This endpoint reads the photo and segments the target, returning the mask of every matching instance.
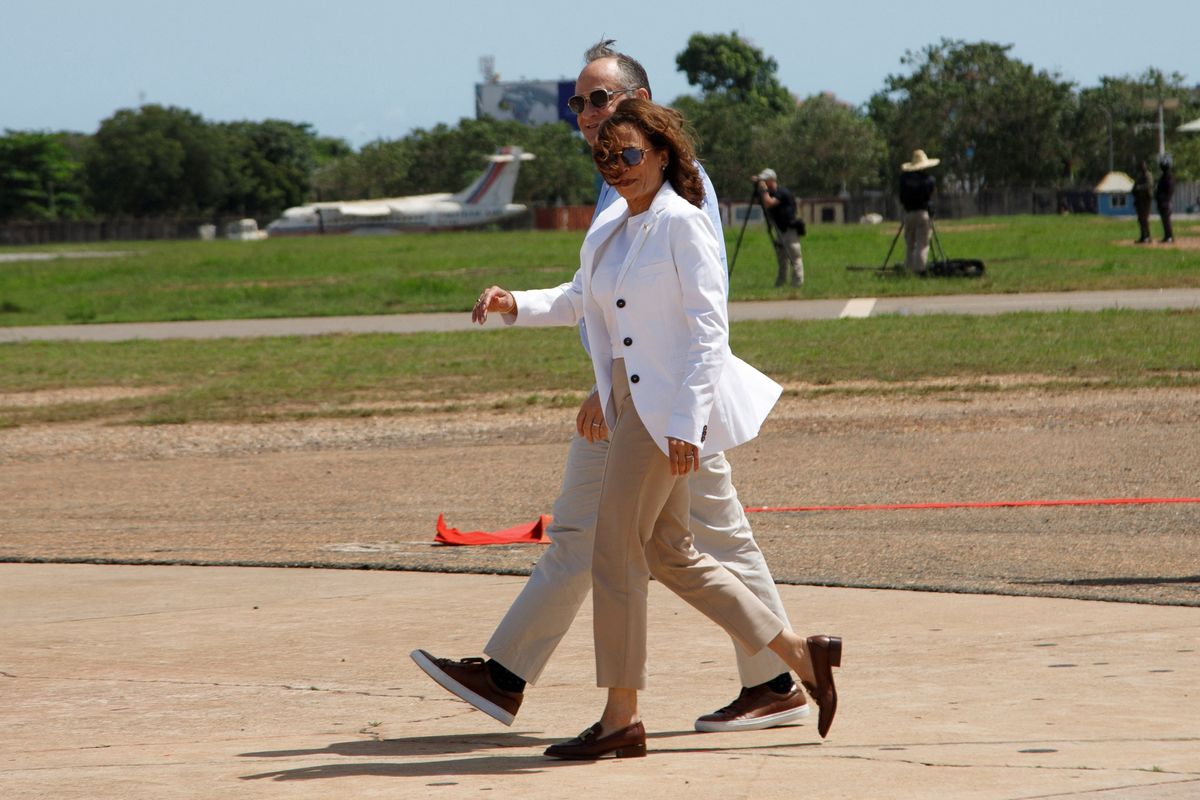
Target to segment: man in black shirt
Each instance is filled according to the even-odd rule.
[[[931,237],[930,204],[936,181],[925,171],[940,163],[940,159],[930,159],[923,150],[913,150],[912,161],[902,164],[899,186],[900,201],[904,209],[903,223],[906,246],[905,269],[919,275],[925,274]]]
[[[765,169],[753,179],[757,182],[758,197],[779,234],[775,242],[778,270],[775,287],[783,286],[785,281],[795,288],[803,284],[803,264],[796,220],[797,207],[794,195],[786,188],[778,184],[777,175],[773,169]]]

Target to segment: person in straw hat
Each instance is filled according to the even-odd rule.
[[[899,186],[900,201],[904,209],[903,223],[906,247],[905,269],[918,275],[925,275],[931,236],[930,203],[935,187],[935,180],[926,171],[939,164],[941,159],[929,158],[923,150],[913,150],[912,160],[902,164]]]

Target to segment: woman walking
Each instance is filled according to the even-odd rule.
[[[511,325],[573,325],[582,320],[611,439],[598,516],[592,569],[597,683],[609,690],[600,721],[571,741],[549,747],[547,755],[574,760],[645,755],[645,733],[637,707],[637,692],[646,686],[646,604],[650,574],[733,635],[751,653],[768,646],[795,671],[819,708],[818,732],[827,735],[838,703],[831,669],[841,664],[841,639],[827,635],[799,637],[720,563],[694,551],[688,529],[688,475],[696,469],[701,453],[722,451],[753,438],[781,391],[779,386],[729,352],[726,283],[712,224],[699,208],[704,196],[692,146],[677,112],[638,98],[624,102],[602,126],[592,153],[599,170],[622,197],[597,218],[583,244],[580,268],[572,282],[550,289],[512,293],[495,285],[483,292],[472,313],[481,324],[489,312],[501,312]]]

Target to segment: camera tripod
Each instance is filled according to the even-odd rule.
[[[736,242],[734,254],[729,263],[728,273],[731,278],[744,234],[751,215],[751,210],[754,205],[758,205],[762,210],[771,242],[776,253],[781,253],[784,247],[780,233],[762,201],[761,194],[758,188],[757,182],[755,182],[750,199],[745,217]]]
[[[956,259],[952,260],[947,257],[936,228],[931,217],[930,222],[932,260],[928,262],[926,272],[919,275],[921,277],[929,276],[950,277],[981,277],[985,270],[983,262],[975,259]],[[902,217],[898,230],[894,236],[881,266],[877,267],[850,265],[846,269],[854,271],[873,271],[880,275],[895,274],[906,274],[906,267],[901,261],[889,267],[889,262],[905,226]]]

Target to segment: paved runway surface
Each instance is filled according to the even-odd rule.
[[[830,300],[737,302],[729,304],[732,321],[771,319],[815,320],[888,315],[960,314],[989,315],[1021,311],[1097,310],[1119,308],[1131,309],[1200,308],[1200,289],[1155,289],[1090,292],[1072,292],[1010,295],[999,294],[837,299]],[[318,335],[337,333],[398,333],[459,331],[474,329],[466,312],[367,316],[135,323],[52,326],[0,327],[0,342],[37,340],[122,341],[136,339],[196,339],[261,336]],[[488,323],[489,327],[503,324],[496,318]]]
[[[417,646],[453,658],[476,654],[523,580],[515,577],[276,569],[0,564],[0,687],[0,794],[7,800],[339,798],[559,798],[568,797],[937,799],[1194,800],[1200,793],[1200,609],[1065,600],[784,586],[780,592],[800,630],[841,634],[845,640],[838,715],[827,741],[816,736],[814,718],[786,729],[697,735],[693,719],[730,701],[739,691],[729,642],[718,629],[656,584],[651,584],[651,682],[641,701],[651,749],[648,758],[588,763],[553,762],[541,754],[547,745],[573,736],[597,718],[603,695],[594,687],[589,602],[510,729],[469,708],[430,681],[407,657]]]

